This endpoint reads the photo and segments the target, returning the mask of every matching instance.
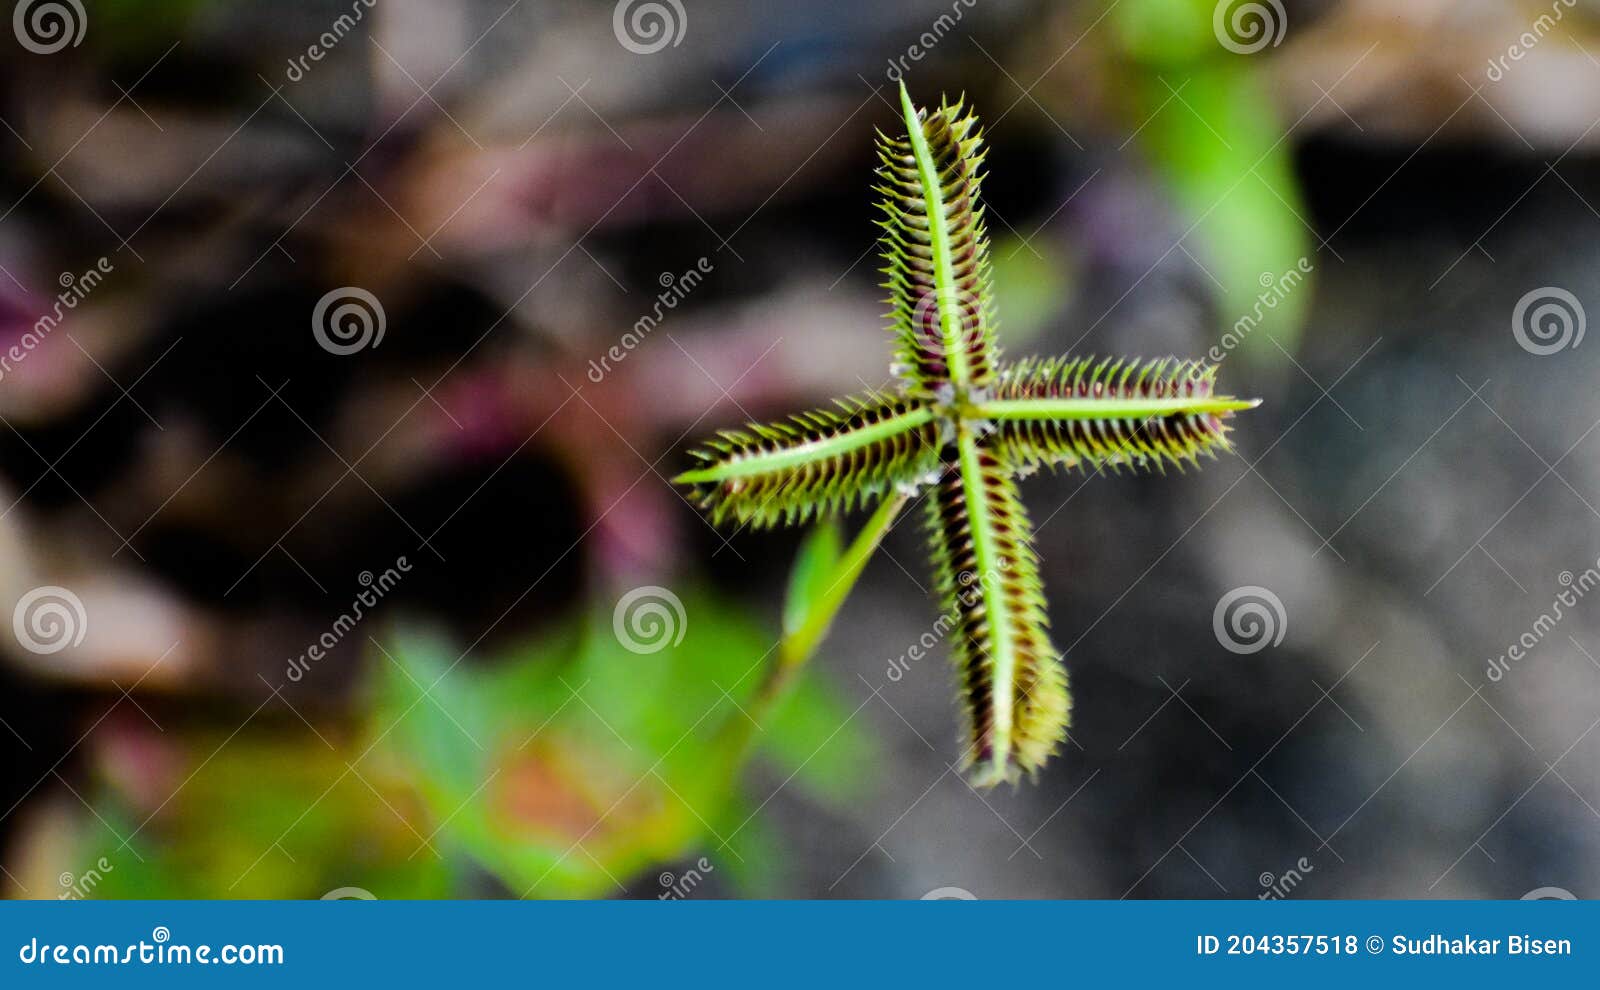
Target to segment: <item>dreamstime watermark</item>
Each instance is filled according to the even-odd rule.
[[[922,895],[921,900],[978,900],[978,896],[963,888],[952,886],[946,886],[933,889]]]
[[[1586,313],[1580,302],[1570,291],[1554,286],[1545,286],[1526,293],[1518,301],[1513,311],[1511,327],[1514,338],[1524,351],[1537,356],[1545,356],[1581,345],[1586,329]]]
[[[310,671],[312,664],[325,658],[362,620],[413,568],[404,555],[397,557],[395,564],[375,576],[372,571],[364,570],[357,577],[363,590],[357,594],[349,609],[337,617],[331,627],[323,633],[298,657],[287,662],[285,674],[290,681],[298,682]]]
[[[304,54],[288,60],[286,78],[291,82],[300,82],[310,72],[311,64],[320,62],[350,34],[363,20],[367,11],[375,7],[378,0],[351,0],[349,11],[338,16],[327,29],[309,46]]]
[[[613,612],[613,631],[619,642],[629,651],[642,656],[680,645],[686,633],[687,618],[683,603],[675,593],[665,587],[649,585],[630,590],[618,600]]]
[[[1218,42],[1229,51],[1240,54],[1255,54],[1269,46],[1276,47],[1282,42],[1287,26],[1287,16],[1280,0],[1218,0],[1213,13],[1213,29]]]
[[[958,573],[954,607],[941,613],[930,628],[926,631],[899,657],[888,661],[885,675],[889,681],[898,683],[911,669],[913,664],[927,658],[933,650],[957,625],[963,612],[976,605],[986,586],[994,587],[1010,569],[1009,561],[1001,559],[992,571],[986,572],[986,581],[976,581],[974,572],[964,571]]]
[[[1577,0],[1552,0],[1549,12],[1543,13],[1509,46],[1504,54],[1489,59],[1485,75],[1490,82],[1499,82],[1504,78],[1512,63],[1519,62],[1564,20],[1566,10],[1576,7]]]
[[[949,12],[940,14],[907,50],[903,55],[888,61],[886,76],[890,81],[899,82],[910,67],[908,63],[921,62],[963,18],[966,11],[974,8],[978,0],[955,0],[950,5]]]
[[[57,897],[61,900],[80,900],[90,896],[101,883],[106,875],[114,872],[114,867],[107,857],[101,855],[89,869],[78,875],[65,871],[60,874],[58,881],[63,890]]]
[[[194,965],[284,965],[284,950],[280,944],[225,944],[215,947],[209,944],[190,945],[172,942],[172,932],[167,926],[159,925],[151,930],[148,942],[141,938],[132,944],[42,944],[36,936],[19,945],[18,960],[25,965]]]
[[[1523,895],[1520,900],[1564,900],[1573,901],[1578,899],[1572,892],[1564,888],[1549,886],[1532,889]]]
[[[17,0],[12,19],[15,36],[23,48],[35,54],[46,55],[57,53],[70,46],[77,47],[82,41],[87,31],[87,16],[79,0]]]
[[[1558,592],[1547,611],[1541,613],[1529,628],[1514,640],[1498,658],[1490,659],[1486,666],[1486,675],[1491,682],[1499,682],[1511,671],[1513,663],[1521,662],[1545,639],[1566,616],[1567,612],[1592,589],[1600,585],[1600,559],[1595,564],[1576,576],[1571,570],[1562,571],[1556,579],[1565,590]]]
[[[918,299],[909,317],[919,355],[942,364],[948,360],[951,352],[946,343],[947,337],[945,325],[947,315],[954,316],[949,335],[959,352],[968,353],[971,349],[971,341],[983,332],[987,313],[983,298],[977,293],[955,286],[925,291]],[[896,366],[896,374],[905,370]]]
[[[1224,594],[1215,607],[1213,615],[1213,631],[1220,645],[1234,654],[1247,655],[1280,645],[1287,632],[1287,614],[1281,599],[1269,589],[1258,586],[1242,586]]]
[[[658,883],[664,889],[657,896],[658,900],[668,901],[686,899],[704,882],[706,876],[715,871],[714,865],[705,857],[700,857],[693,866],[676,875],[670,871],[663,871],[658,877]]]
[[[1307,257],[1301,257],[1294,266],[1277,275],[1264,271],[1257,280],[1263,289],[1257,296],[1252,310],[1238,319],[1217,344],[1210,348],[1207,355],[1212,363],[1219,363],[1253,333],[1268,312],[1274,310],[1297,288],[1305,282],[1305,277],[1313,271],[1314,267]]]
[[[617,41],[626,49],[634,54],[649,55],[681,44],[687,28],[687,14],[680,0],[618,0],[613,12],[613,28]]]
[[[591,360],[587,373],[589,380],[598,385],[613,369],[613,364],[619,364],[653,332],[668,312],[672,310],[703,282],[705,276],[715,270],[708,258],[701,256],[693,267],[676,276],[670,272],[663,272],[657,279],[663,290],[657,296],[651,312],[638,319],[630,330],[597,361]]]
[[[86,634],[88,618],[83,602],[71,590],[57,586],[42,586],[25,593],[16,605],[13,614],[13,632],[20,645],[34,654],[50,655],[67,648],[80,646]]]
[[[64,271],[57,279],[62,288],[55,298],[51,311],[42,316],[0,355],[0,381],[31,354],[61,323],[67,313],[88,297],[116,267],[103,255],[95,264],[80,274]]]
[[[1269,871],[1262,872],[1258,877],[1258,883],[1264,889],[1256,895],[1258,900],[1281,900],[1285,898],[1303,883],[1306,875],[1314,871],[1314,866],[1307,857],[1300,857],[1293,866],[1276,875]]]
[[[373,893],[364,888],[353,886],[346,886],[333,889],[322,895],[320,900],[365,900],[370,901],[378,899]]]
[[[329,353],[342,356],[352,354],[370,347],[375,348],[381,344],[386,330],[386,314],[379,300],[370,292],[360,287],[346,286],[327,292],[317,303],[312,314],[312,331],[319,345]]]

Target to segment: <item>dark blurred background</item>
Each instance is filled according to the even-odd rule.
[[[1585,1],[1169,0],[736,4],[678,0],[19,0],[0,48],[0,603],[10,610],[0,681],[0,883],[9,896],[1590,897],[1600,891],[1600,635],[1600,435],[1585,309],[1600,303],[1600,5]],[[985,123],[1001,340],[1008,352],[1212,357],[1229,392],[1267,400],[1237,420],[1237,454],[1185,473],[1037,476],[1024,484],[1076,707],[1070,746],[1034,782],[979,793],[962,782],[952,682],[943,654],[904,659],[935,625],[917,511],[895,527],[782,715],[756,728],[756,758],[733,773],[727,748],[772,651],[799,531],[714,531],[667,483],[698,436],[888,381],[871,193],[874,128],[895,129],[901,77],[921,104],[964,92]]]

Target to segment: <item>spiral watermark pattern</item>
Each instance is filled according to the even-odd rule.
[[[163,944],[169,942],[171,938],[170,930],[165,926],[156,926],[152,931],[151,935],[152,941],[158,944]]]
[[[1281,599],[1269,589],[1258,586],[1243,586],[1227,593],[1218,601],[1213,614],[1213,629],[1218,642],[1228,651],[1242,655],[1253,654],[1282,643],[1287,631],[1287,615]]]
[[[320,900],[377,900],[376,896],[364,888],[352,886],[346,886],[331,890],[321,896]]]
[[[911,325],[916,337],[918,351],[924,360],[929,359],[942,364],[948,362],[952,349],[947,345],[944,329],[944,314],[948,312],[955,315],[955,348],[964,353],[968,352],[971,339],[981,333],[985,313],[983,301],[977,294],[953,286],[942,289],[926,291],[918,300],[911,314]]]
[[[924,894],[920,899],[925,900],[978,900],[977,896],[966,889],[952,886],[946,886],[933,889]]]
[[[623,595],[616,604],[613,614],[613,631],[620,643],[629,651],[641,655],[652,654],[680,644],[686,632],[687,618],[682,601],[669,589],[659,586],[642,586]]]
[[[1566,900],[1570,901],[1579,899],[1572,892],[1564,888],[1549,886],[1534,889],[1521,896],[1520,900]]]
[[[386,314],[380,302],[370,291],[354,286],[345,286],[329,292],[318,301],[312,315],[312,329],[318,344],[327,352],[337,355],[349,355],[370,347],[375,348],[382,342],[386,328]]]
[[[26,593],[18,602],[13,613],[13,631],[20,645],[31,652],[43,655],[53,654],[67,648],[80,646],[87,632],[87,615],[82,601],[70,590],[57,586],[42,586]]]
[[[1270,46],[1275,48],[1282,42],[1287,26],[1287,16],[1280,0],[1220,0],[1214,8],[1213,25],[1215,36],[1222,47],[1239,54],[1254,54]]]
[[[1512,316],[1512,332],[1519,345],[1530,354],[1544,356],[1579,346],[1586,331],[1586,314],[1580,302],[1572,293],[1559,287],[1546,286],[1530,291],[1519,299]]]
[[[626,49],[634,54],[647,55],[661,51],[669,46],[676,47],[682,42],[687,26],[687,16],[681,0],[618,0],[613,13],[613,29],[618,42]]]
[[[87,16],[79,0],[20,0],[13,10],[13,25],[15,36],[24,49],[36,54],[45,55],[57,53],[70,46],[77,47],[83,40],[87,27]]]

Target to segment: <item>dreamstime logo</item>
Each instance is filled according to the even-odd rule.
[[[14,9],[13,18],[14,32],[20,44],[30,52],[42,55],[54,54],[69,46],[78,47],[87,30],[87,16],[79,0],[20,0]]]
[[[629,651],[641,655],[652,654],[681,643],[686,632],[687,620],[683,602],[669,589],[659,586],[642,586],[627,593],[617,602],[613,614],[613,631],[620,643]]]
[[[996,563],[996,567],[986,572],[980,581],[978,574],[965,569],[957,575],[953,607],[939,615],[931,628],[925,632],[899,657],[888,662],[886,676],[890,682],[899,682],[912,668],[912,663],[922,661],[959,623],[962,613],[981,606],[981,597],[987,588],[994,589],[1011,569],[1011,561],[1001,557]]]
[[[658,52],[669,46],[676,47],[682,42],[687,26],[687,16],[681,0],[618,0],[613,15],[613,29],[618,42],[629,51],[636,54],[647,55]]]
[[[978,295],[954,286],[926,291],[918,300],[910,316],[911,327],[916,340],[919,359],[941,365],[947,362],[951,349],[946,344],[944,322],[946,313],[953,313],[955,318],[954,334],[956,348],[967,354],[973,349],[968,346],[972,339],[981,334],[985,312],[983,300]]]
[[[1307,257],[1302,256],[1295,265],[1276,275],[1270,272],[1263,272],[1257,277],[1262,290],[1257,296],[1251,311],[1240,317],[1222,337],[1219,344],[1209,348],[1208,357],[1213,363],[1221,363],[1228,354],[1243,343],[1258,327],[1268,312],[1274,310],[1289,297],[1292,292],[1306,282],[1306,276],[1312,273],[1314,266]]]
[[[950,4],[949,12],[940,14],[900,58],[889,60],[886,78],[898,83],[909,70],[909,63],[919,62],[937,46],[962,19],[966,11],[976,6],[978,0],[954,0]]]
[[[1576,576],[1570,569],[1558,573],[1557,580],[1564,590],[1556,594],[1549,609],[1539,614],[1530,627],[1509,644],[1499,657],[1488,660],[1486,675],[1491,682],[1499,682],[1511,672],[1513,665],[1527,659],[1535,648],[1556,628],[1584,596],[1600,585],[1600,559]]]
[[[978,900],[978,896],[963,888],[951,886],[932,889],[919,899],[926,900]]]
[[[1283,39],[1287,25],[1287,16],[1280,0],[1219,0],[1214,10],[1213,25],[1216,38],[1223,47],[1238,54],[1254,54],[1269,46],[1277,47]]]
[[[354,31],[364,18],[366,12],[376,5],[377,0],[352,0],[348,12],[340,14],[317,40],[309,46],[304,54],[289,60],[285,76],[292,82],[300,82],[311,70],[311,63],[321,62],[348,35]]]
[[[352,632],[367,614],[377,607],[380,601],[399,584],[404,575],[409,574],[412,568],[406,556],[401,555],[391,567],[376,575],[371,570],[364,570],[358,574],[357,580],[363,590],[358,592],[349,609],[337,617],[329,629],[323,633],[297,658],[290,660],[286,667],[286,677],[297,684],[312,668],[313,663],[320,662]]]
[[[365,900],[369,901],[377,899],[375,895],[364,888],[352,886],[346,886],[331,890],[321,896],[320,900]]]
[[[631,329],[597,361],[591,360],[587,374],[590,381],[597,385],[636,348],[642,344],[669,313],[704,281],[704,277],[713,271],[715,266],[703,255],[694,266],[677,276],[670,272],[662,272],[657,279],[662,291],[657,295],[651,311],[636,321]]]
[[[78,877],[66,870],[59,875],[58,881],[63,890],[57,899],[66,900],[79,900],[87,897],[101,884],[105,875],[114,872],[114,866],[106,857],[101,856],[92,867]]]
[[[1547,286],[1530,291],[1519,299],[1512,316],[1512,332],[1519,345],[1530,354],[1544,356],[1581,345],[1586,328],[1586,314],[1578,299],[1571,293],[1559,287]]]
[[[1232,653],[1243,655],[1253,654],[1269,647],[1279,645],[1287,633],[1287,615],[1281,599],[1269,589],[1258,586],[1243,586],[1227,593],[1218,602],[1213,613],[1213,629],[1218,642]]]
[[[1579,899],[1571,892],[1564,888],[1547,886],[1534,889],[1521,896],[1520,900],[1575,900]]]
[[[50,655],[68,647],[78,647],[82,642],[87,632],[87,616],[83,603],[71,590],[57,586],[43,586],[26,593],[15,606],[13,617],[13,631],[20,644],[26,649],[37,654]]]
[[[330,291],[317,302],[312,315],[312,329],[318,344],[327,352],[337,355],[349,355],[370,347],[375,348],[381,344],[386,328],[386,314],[380,302],[371,292],[358,287],[348,286]]]
[[[656,896],[658,900],[681,900],[686,898],[699,887],[707,875],[715,871],[714,865],[705,857],[700,857],[695,864],[678,876],[669,871],[663,871],[658,877],[658,883],[664,890]]]
[[[101,285],[105,276],[114,271],[114,265],[103,255],[96,263],[79,274],[63,271],[58,278],[58,283],[62,288],[55,298],[51,311],[40,317],[29,330],[14,340],[10,347],[0,354],[0,380],[11,372],[47,339],[66,317],[67,313],[73,310]]]
[[[1285,898],[1303,883],[1306,874],[1314,872],[1314,866],[1307,857],[1300,857],[1295,864],[1281,874],[1275,875],[1270,871],[1263,871],[1258,877],[1258,883],[1263,889],[1257,896],[1258,900],[1280,900]]]
[[[1541,13],[1507,50],[1505,54],[1489,59],[1486,75],[1491,82],[1501,81],[1510,69],[1512,63],[1519,62],[1548,35],[1557,29],[1566,12],[1577,5],[1577,0],[1551,0],[1548,13]]]

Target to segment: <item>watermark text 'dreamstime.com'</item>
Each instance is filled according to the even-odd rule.
[[[58,328],[68,312],[72,310],[100,285],[105,275],[111,274],[115,267],[106,257],[101,257],[95,264],[79,275],[64,271],[58,280],[62,288],[49,312],[39,318],[34,325],[0,354],[0,381],[8,374]]]
[[[291,82],[300,82],[311,70],[311,65],[323,60],[360,24],[367,12],[376,6],[377,0],[351,0],[348,11],[337,16],[327,30],[322,33],[315,42],[309,45],[305,53],[289,60],[285,76]]]
[[[703,255],[694,265],[678,276],[663,271],[658,280],[663,289],[657,296],[651,312],[639,318],[630,330],[597,361],[591,360],[587,373],[588,380],[596,384],[600,382],[652,333],[665,317],[666,313],[674,309],[714,270],[714,265]]]
[[[395,564],[375,576],[370,570],[361,572],[357,580],[364,590],[358,593],[348,610],[337,617],[331,627],[313,642],[304,653],[288,662],[284,675],[291,681],[298,682],[312,669],[313,663],[324,659],[362,620],[412,569],[407,557],[403,555],[396,559]]]

